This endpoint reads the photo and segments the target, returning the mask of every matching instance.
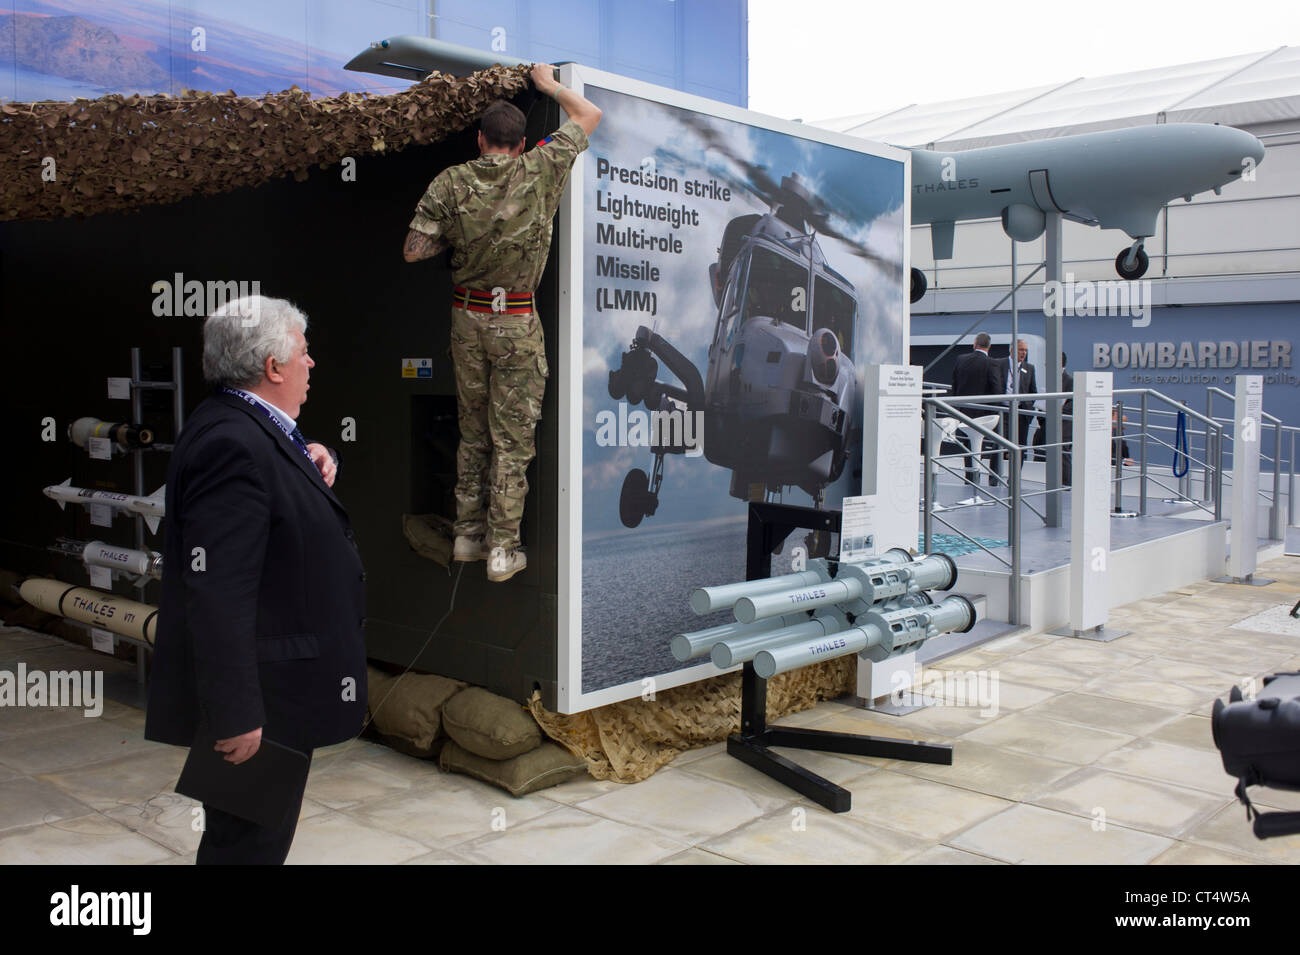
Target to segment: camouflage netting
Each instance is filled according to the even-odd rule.
[[[109,95],[95,100],[0,104],[0,166],[6,173],[0,185],[0,221],[85,216],[175,202],[190,196],[219,194],[291,174],[302,182],[313,164],[325,168],[342,160],[434,142],[470,125],[494,98],[511,98],[530,85],[526,68],[497,66],[462,79],[435,73],[406,91],[381,97],[355,93],[316,99],[297,88],[256,98],[188,90],[182,97]]]
[[[536,692],[528,706],[546,734],[585,760],[593,777],[627,783],[644,780],[683,751],[721,741],[739,730],[741,689],[739,672],[656,693],[655,701],[634,699],[567,716],[545,710]],[[767,682],[767,713],[769,721],[811,707],[821,700],[837,698],[855,691],[857,656],[849,655],[778,675]]]

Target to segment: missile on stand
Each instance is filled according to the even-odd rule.
[[[839,631],[848,625],[847,617],[832,608],[793,625],[769,630],[767,632],[719,641],[711,648],[711,659],[715,666],[724,669],[753,659],[762,650],[796,641],[815,640]]]
[[[677,661],[684,662],[697,657],[709,655],[713,646],[721,641],[733,638],[741,638],[753,635],[770,633],[775,627],[792,625],[804,622],[808,619],[806,614],[799,613],[776,619],[767,619],[748,624],[743,624],[732,622],[697,631],[682,633],[675,636],[670,644],[671,651]]]
[[[975,607],[964,597],[953,594],[938,604],[909,607],[883,612],[872,612],[858,618],[853,626],[814,639],[792,642],[759,651],[754,658],[754,672],[764,679],[819,661],[856,652],[866,659],[877,662],[915,649],[929,639],[944,633],[969,630],[976,621]]]
[[[695,588],[690,594],[690,607],[698,615],[732,608],[738,599],[743,597],[774,592],[817,583],[829,578],[824,572],[816,568],[805,571],[751,581]]]
[[[930,606],[893,609],[878,608],[857,619],[857,624],[876,627],[884,636],[869,647],[862,655],[875,662],[916,649],[927,640],[944,633],[969,631],[975,624],[977,615],[974,605],[963,595],[950,595],[942,601]]]
[[[837,606],[846,613],[859,614],[869,611],[875,604],[909,594],[931,589],[950,590],[957,580],[957,568],[951,558],[941,553],[912,559],[905,551],[894,549],[879,558],[860,563],[841,562],[833,580],[827,573],[821,582],[790,589],[778,589],[740,597],[734,604],[735,620],[746,623],[797,610],[811,610],[828,606]]]
[[[697,631],[677,634],[670,645],[675,658],[682,662],[698,657],[708,655],[715,666],[725,669],[752,659],[761,650],[804,638],[815,639],[849,627],[847,618],[833,607],[811,616],[802,612],[774,618],[766,618],[749,623],[728,623]],[[914,592],[878,605],[881,612],[929,606],[934,602],[925,592]],[[692,596],[704,590],[722,588],[698,588]],[[742,587],[748,583],[727,586]]]
[[[691,607],[698,615],[731,608],[737,621],[675,636],[671,644],[675,658],[682,662],[708,654],[713,664],[722,670],[751,661],[755,674],[763,679],[816,662],[855,653],[874,663],[915,650],[924,642],[943,633],[969,630],[977,620],[974,606],[964,597],[952,595],[936,605],[926,590],[950,590],[957,581],[957,566],[949,556],[939,553],[913,558],[907,551],[897,548],[863,562],[839,562],[832,577],[832,565],[824,559],[810,561],[807,570],[774,578],[697,588],[691,593]]]

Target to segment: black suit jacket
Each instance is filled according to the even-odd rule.
[[[366,712],[363,568],[346,512],[312,463],[268,417],[239,397],[217,393],[203,402],[187,422],[172,454],[167,480],[164,572],[145,730],[146,739],[190,746],[201,718],[217,738],[229,738],[263,727],[263,736],[303,750],[336,743],[358,735]]]
[[[1037,394],[1035,367],[1027,362],[1023,362],[1019,368],[1018,394]],[[1010,357],[999,360],[999,373],[1002,383],[1002,391],[1005,392],[1007,385],[1007,381]]]
[[[1005,392],[1005,366],[983,352],[973,350],[958,357],[954,367],[952,386],[950,397],[977,395],[1001,394]],[[964,406],[957,404],[957,408],[972,417],[987,415],[995,412],[988,409],[974,408],[967,410]]]

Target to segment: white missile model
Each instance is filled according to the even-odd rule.
[[[134,577],[137,583],[141,583],[148,579],[162,579],[162,555],[157,552],[123,548],[97,541],[86,543],[81,553],[83,561],[87,566],[103,567]]]
[[[125,511],[142,516],[151,533],[156,533],[159,522],[165,515],[165,484],[148,497],[142,497],[106,491],[73,487],[69,478],[60,484],[44,488],[44,494],[59,504],[61,511],[69,503],[78,504],[88,508],[95,504],[106,505],[117,511]]]
[[[20,585],[19,590],[24,600],[41,610],[100,627],[154,645],[158,608],[117,595],[48,578],[29,578]]]

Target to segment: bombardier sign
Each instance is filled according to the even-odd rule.
[[[1262,368],[1287,369],[1291,367],[1292,342],[1287,340],[1249,340],[1245,341],[1122,342],[1093,344],[1093,368],[1098,369],[1150,368],[1159,369],[1258,369]]]

